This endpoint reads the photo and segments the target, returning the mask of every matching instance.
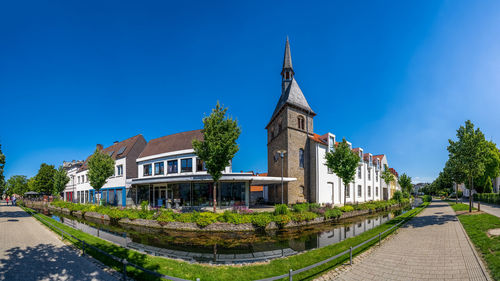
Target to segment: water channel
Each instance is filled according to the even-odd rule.
[[[93,222],[58,213],[50,213],[46,210],[41,211],[56,220],[67,225],[116,244],[148,254],[199,262],[220,264],[247,263],[267,260],[296,254],[305,251],[331,245],[360,234],[382,224],[412,208],[412,207],[348,219],[341,222],[320,224],[297,228],[257,232],[200,232],[178,231],[140,227],[132,227],[128,228],[103,222]]]

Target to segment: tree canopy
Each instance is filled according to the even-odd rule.
[[[398,181],[403,191],[405,191],[409,194],[413,193],[412,192],[413,186],[411,177],[410,177],[404,173],[399,177]]]
[[[357,153],[353,152],[350,147],[345,138],[337,146],[333,151],[328,151],[325,156],[326,161],[325,165],[341,178],[344,185],[344,205],[346,202],[346,191],[349,184],[354,181],[356,170],[359,164],[360,158]]]
[[[100,191],[100,190],[104,185],[109,177],[110,177],[114,174],[114,170],[115,162],[108,154],[103,153],[97,148],[90,157],[88,161],[88,177],[91,185],[96,191]]]
[[[52,194],[54,189],[54,176],[56,171],[54,167],[54,165],[49,165],[45,163],[42,163],[38,172],[36,176],[35,177],[34,183],[35,191],[45,194]]]
[[[203,162],[208,172],[214,181],[213,196],[214,213],[216,210],[216,185],[222,175],[222,171],[230,164],[230,162],[239,149],[237,142],[236,142],[241,132],[241,130],[236,120],[226,116],[227,110],[217,102],[216,107],[212,111],[210,115],[203,118],[203,124],[204,126],[202,130],[203,140],[193,140],[192,143],[195,153]]]
[[[25,192],[29,191],[27,177],[23,175],[14,175],[9,178],[6,183],[6,194],[10,196],[14,194],[23,195],[24,195]]]
[[[57,193],[57,195],[64,191],[66,185],[69,181],[70,180],[65,169],[64,170],[63,166],[60,166],[54,175],[54,189],[53,193],[56,195]]]
[[[386,164],[384,164],[384,170],[381,174],[381,178],[383,179],[387,186],[389,186],[390,183],[395,180],[395,177],[391,172]]]

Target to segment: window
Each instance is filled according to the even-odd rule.
[[[333,174],[333,170],[329,168],[327,168],[328,175],[329,174]]]
[[[376,173],[376,180],[378,183],[378,171],[376,171],[375,175]]]
[[[299,166],[300,168],[304,168],[304,151],[303,149],[299,149]]]
[[[378,185],[375,190],[375,196],[379,197],[377,196],[379,196],[378,193],[378,189],[379,191]]]
[[[285,75],[287,80],[289,79],[289,72],[284,73],[287,75]]]
[[[361,197],[362,193],[362,189],[361,185],[358,185],[357,196],[360,197]]]
[[[181,172],[192,172],[192,158],[187,158],[185,159],[181,159]]]
[[[329,139],[329,151],[333,152],[334,151],[335,143],[334,137],[330,136]]]
[[[358,166],[358,178],[361,179],[362,177],[362,173],[361,166]]]
[[[368,197],[371,197],[371,186],[368,186],[367,193],[368,193]]]
[[[174,173],[178,173],[178,160],[172,160],[167,162],[167,173],[170,174]]]
[[[300,116],[297,117],[298,124],[298,128],[304,130],[305,128],[305,122],[304,117]]]
[[[208,170],[206,168],[206,166],[202,159],[197,158],[196,161],[197,161],[196,164],[196,171],[204,171]]]
[[[346,185],[348,186],[345,186],[346,197],[350,197],[350,185]]]
[[[368,169],[368,175],[367,173],[368,179],[369,180],[371,180],[371,169]]]
[[[155,166],[155,175],[163,175],[164,173],[164,162],[158,162],[154,164]]]
[[[123,165],[118,165],[117,168],[117,176],[122,176],[123,174]]]
[[[152,165],[150,164],[147,164],[143,165],[143,175],[146,176],[150,176],[152,173]]]
[[[86,182],[89,182],[89,178],[87,173],[86,178]]]

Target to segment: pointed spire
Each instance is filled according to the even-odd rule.
[[[290,47],[288,35],[287,38],[286,42],[285,51],[283,65],[283,72],[286,70],[290,70],[293,72],[292,62],[291,57]]]

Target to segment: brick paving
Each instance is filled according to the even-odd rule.
[[[465,233],[453,210],[445,201],[435,201],[393,235],[384,241],[380,247],[376,246],[354,259],[352,266],[346,265],[331,271],[315,280],[321,281],[332,280],[491,280],[482,263]]]
[[[14,206],[6,206],[4,201],[0,201],[0,280],[118,280],[112,272],[108,272],[101,267],[95,262],[89,258],[80,256],[76,250],[62,242],[59,237],[25,212],[21,208]]]

